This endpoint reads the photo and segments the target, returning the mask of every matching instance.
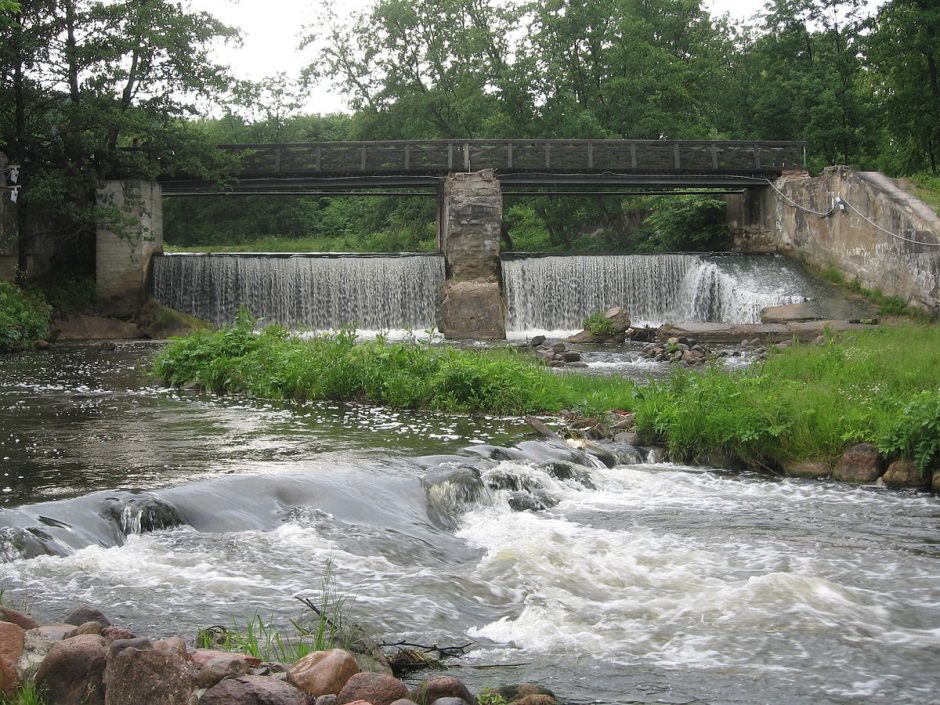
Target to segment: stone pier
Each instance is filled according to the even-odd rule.
[[[439,328],[445,337],[451,339],[505,339],[505,307],[500,286],[501,268],[499,252],[502,212],[502,197],[500,183],[491,169],[478,172],[450,174],[446,180],[440,193],[439,210],[439,248],[445,257],[446,279],[442,286]]]
[[[107,181],[98,194],[98,206],[104,209],[105,217],[98,225],[96,247],[96,282],[99,303],[115,314],[135,314],[146,297],[150,261],[153,254],[163,251],[162,190],[159,184],[141,180]]]

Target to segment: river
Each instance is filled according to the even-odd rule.
[[[199,627],[245,621],[257,613],[283,630],[303,610],[295,596],[316,597],[328,565],[348,615],[382,640],[448,645],[475,643],[470,653],[450,665],[472,688],[529,681],[541,683],[572,703],[880,703],[896,705],[936,702],[940,653],[940,500],[930,495],[652,463],[643,453],[609,469],[587,461],[566,477],[550,470],[564,451],[530,439],[521,420],[392,412],[361,406],[278,404],[219,398],[162,388],[146,374],[157,345],[134,343],[107,352],[74,346],[0,357],[0,587],[5,601],[30,606],[36,616],[53,622],[79,602],[99,606],[113,622],[150,636],[178,634],[191,641]],[[422,486],[422,476],[463,467],[482,476],[490,488],[473,498]],[[521,492],[553,506],[541,511],[514,511]],[[141,507],[165,508],[175,518],[164,527]]]

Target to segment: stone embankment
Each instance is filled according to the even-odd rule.
[[[310,653],[291,663],[265,662],[247,654],[201,648],[192,649],[178,636],[151,641],[113,624],[100,612],[84,606],[72,611],[61,623],[40,625],[26,613],[0,607],[0,701],[13,700],[23,684],[32,681],[47,705],[476,705],[479,701],[459,679],[445,675],[431,676],[412,688],[391,674],[390,668],[372,658],[339,648]],[[511,705],[558,705],[552,692],[534,685],[525,684],[488,691],[479,698],[484,702]]]

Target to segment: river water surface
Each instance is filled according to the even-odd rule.
[[[128,343],[113,351],[70,348],[0,357],[0,582],[6,601],[29,604],[39,617],[54,621],[79,602],[97,605],[115,622],[150,636],[178,634],[191,641],[199,627],[245,621],[257,612],[282,630],[303,610],[295,596],[316,597],[328,564],[349,615],[381,640],[447,645],[475,643],[468,656],[452,663],[453,672],[474,687],[536,681],[573,703],[849,703],[920,704],[938,701],[940,650],[940,503],[933,495],[772,478],[651,463],[647,454],[625,451],[614,468],[545,443],[528,440],[520,420],[405,413],[332,405],[272,405],[161,389],[146,373],[156,346]],[[483,479],[484,492],[465,492],[458,483],[424,481],[463,471]],[[540,511],[516,511],[521,496],[552,506]]]

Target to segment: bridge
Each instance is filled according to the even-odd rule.
[[[806,148],[803,142],[757,141],[591,140],[463,140],[316,142],[293,144],[224,145],[219,148],[238,157],[240,165],[231,185],[225,189],[203,180],[185,177],[164,179],[159,183],[123,181],[108,182],[101,197],[105,203],[123,208],[141,226],[134,238],[99,229],[96,252],[99,297],[130,301],[146,292],[146,274],[151,255],[162,250],[162,197],[167,196],[195,196],[215,194],[332,195],[376,194],[437,196],[438,202],[438,250],[444,255],[447,278],[441,290],[439,328],[448,337],[503,338],[505,307],[500,286],[499,259],[503,194],[619,195],[626,193],[677,193],[699,188],[714,192],[758,194],[785,171],[803,169]],[[759,209],[759,197],[745,206],[748,213]]]
[[[784,170],[802,169],[805,164],[805,142],[772,141],[636,140],[579,140],[539,139],[505,140],[451,140],[381,141],[222,145],[218,148],[239,157],[242,163],[232,186],[224,193],[344,193],[364,189],[436,189],[448,174],[492,170],[506,191],[529,187],[544,189],[628,186],[650,188],[738,188],[765,184],[765,180],[778,178]],[[218,187],[203,181],[176,177],[161,181],[164,195],[194,195],[220,192]]]

